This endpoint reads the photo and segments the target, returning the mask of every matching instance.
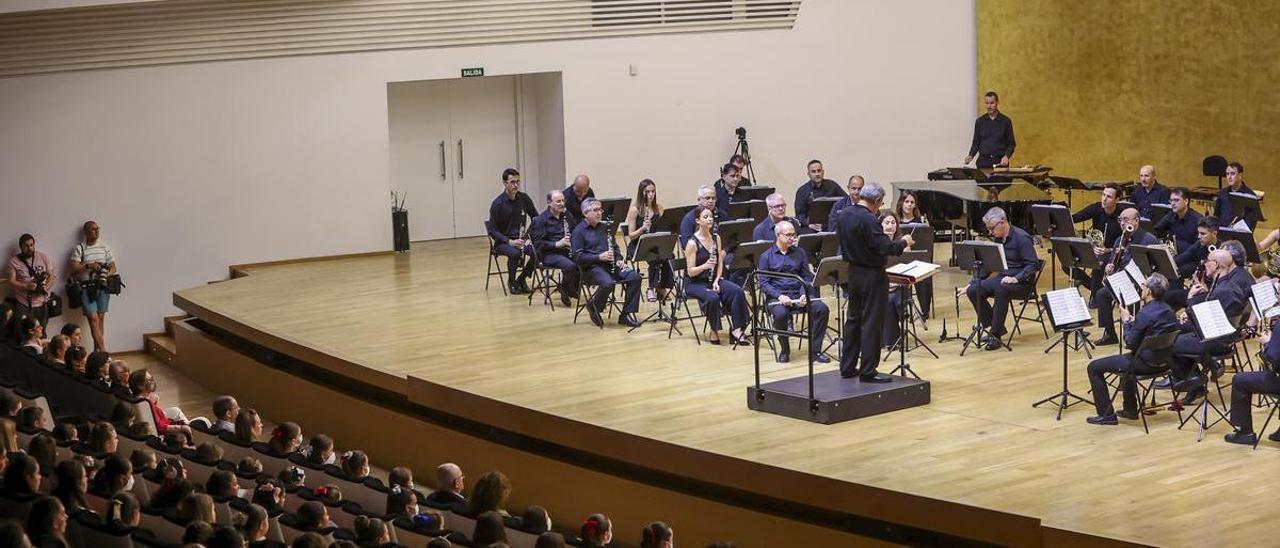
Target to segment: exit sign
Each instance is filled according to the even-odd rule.
[[[461,76],[465,78],[468,77],[480,77],[484,76],[484,67],[476,67],[474,68],[465,68],[461,69]]]

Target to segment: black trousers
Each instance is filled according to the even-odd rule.
[[[508,285],[513,284],[517,278],[522,280],[528,278],[531,274],[534,267],[534,263],[533,248],[531,244],[526,244],[523,250],[517,248],[507,243],[495,243],[495,252],[508,258],[507,259]],[[518,262],[523,258],[524,260],[523,265]]]
[[[998,153],[989,154],[983,153],[979,153],[976,158],[976,166],[979,168],[991,168],[999,165],[1003,155]]]
[[[622,308],[622,314],[632,314],[638,310],[641,279],[640,275],[635,271],[630,269],[623,270],[616,277],[604,267],[594,265],[584,270],[584,275],[588,283],[596,285],[597,289],[591,299],[591,304],[599,311],[603,311],[616,284],[620,283],[624,285],[624,304]]]
[[[1087,371],[1092,391],[1097,416],[1107,416],[1115,413],[1111,400],[1109,389],[1104,377],[1104,373],[1113,373],[1122,374],[1129,370],[1138,375],[1154,374],[1167,368],[1163,367],[1154,367],[1146,365],[1143,361],[1133,359],[1128,354],[1112,355],[1093,360],[1087,367]],[[1134,412],[1138,410],[1136,384],[1125,379],[1120,386],[1123,392],[1123,409],[1127,412]]]
[[[661,288],[666,289],[670,289],[674,287],[674,272],[671,260],[661,260],[647,262],[648,280],[648,288],[653,289]]]
[[[1114,314],[1114,307],[1116,302],[1110,287],[1103,283],[1103,286],[1097,289],[1092,297],[1097,310],[1098,320],[1098,324],[1106,335],[1116,336]]]
[[[1192,374],[1198,362],[1207,370],[1211,365],[1209,357],[1222,354],[1229,351],[1229,347],[1217,341],[1202,342],[1197,334],[1184,332],[1178,335],[1172,348],[1172,356],[1169,361],[1172,367],[1171,374],[1178,379],[1186,379]]]
[[[991,336],[1000,337],[1006,333],[1005,322],[1012,298],[1024,298],[1031,292],[1031,283],[1003,284],[999,275],[993,277],[974,282],[969,285],[967,291],[968,298],[974,307],[978,318],[982,325],[989,327]],[[988,298],[994,302],[988,304]]]
[[[1263,394],[1280,395],[1280,378],[1268,371],[1254,371],[1236,374],[1231,385],[1231,398],[1230,419],[1232,424],[1241,432],[1253,432],[1251,399],[1254,394]]]
[[[845,288],[848,296],[845,324],[842,335],[842,352],[840,370],[843,377],[874,375],[877,371],[883,342],[883,323],[890,320],[888,278],[883,270],[850,265],[849,280]]]
[[[817,355],[822,349],[829,316],[829,309],[823,301],[811,301],[809,305],[809,326],[810,334],[809,341],[810,347],[809,351],[810,355]],[[797,310],[783,305],[778,302],[768,308],[776,329],[786,329],[793,312]]]
[[[557,254],[550,254],[542,256],[542,263],[547,266],[557,268],[561,270],[561,278],[559,290],[562,294],[571,297],[575,296],[579,283],[577,265],[567,255]]]

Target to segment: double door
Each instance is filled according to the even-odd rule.
[[[388,94],[391,188],[408,193],[405,203],[410,215],[410,238],[414,241],[482,235],[490,202],[502,191],[501,174],[504,169],[518,165],[515,77],[485,77],[461,79],[389,83]]]

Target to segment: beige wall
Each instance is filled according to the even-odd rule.
[[[1191,0],[1104,2],[1095,1],[1067,2],[1049,0],[982,0],[978,5],[978,90],[998,89],[1003,108],[1015,121],[1019,149],[1014,163],[1043,163],[1060,173],[1088,180],[1135,180],[1142,164],[1155,164],[1165,184],[1216,187],[1216,179],[1202,176],[1202,158],[1215,153],[1244,163],[1249,186],[1275,194],[1280,165],[1273,146],[1280,137],[1280,64],[1274,62],[1280,50],[1280,3],[1269,0],[1210,2]],[[1264,200],[1265,225],[1274,226],[1280,219],[1280,194]]]
[[[966,150],[976,98],[974,2],[941,0],[914,2],[805,0],[794,30],[714,33],[289,58],[72,73],[0,80],[0,174],[8,189],[38,189],[39,198],[3,201],[0,210],[11,242],[23,231],[35,233],[44,251],[63,258],[74,242],[76,225],[90,216],[103,222],[104,236],[120,253],[128,289],[113,305],[109,329],[113,350],[141,347],[140,333],[159,330],[173,290],[224,278],[227,264],[390,248],[386,82],[458,77],[461,67],[483,66],[490,75],[561,72],[565,173],[591,173],[598,195],[631,194],[640,177],[655,178],[664,203],[691,203],[696,186],[712,180],[735,144],[733,127],[747,126],[759,178],[793,194],[808,158],[826,159],[828,176],[841,180],[858,171],[879,180],[918,179],[930,168],[955,162]],[[538,180],[526,168],[526,179],[538,190],[565,182]],[[539,165],[536,174],[557,172]]]

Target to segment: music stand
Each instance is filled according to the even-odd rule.
[[[1165,203],[1151,203],[1148,214],[1152,222],[1157,224],[1167,215],[1172,213],[1172,205]]]
[[[1061,291],[1075,291],[1074,299],[1079,299],[1079,305],[1083,305],[1086,319],[1069,323],[1061,324],[1055,319],[1055,315],[1060,313],[1053,306],[1059,300],[1056,294],[1053,299],[1049,294],[1042,295],[1043,308],[1047,313],[1056,333],[1060,334],[1060,340],[1052,346],[1063,344],[1062,375],[1062,388],[1060,392],[1049,396],[1033,404],[1033,408],[1057,400],[1056,406],[1058,410],[1057,420],[1061,421],[1062,413],[1069,406],[1079,403],[1087,403],[1092,404],[1092,402],[1071,392],[1068,386],[1068,348],[1072,345],[1068,340],[1072,333],[1078,334],[1086,327],[1092,324],[1092,319],[1087,317],[1087,307],[1078,293],[1078,289],[1070,288]],[[1074,398],[1075,402],[1069,399]]]
[[[1151,218],[1147,217],[1139,217],[1139,227],[1142,231],[1147,232],[1153,234],[1155,233],[1154,227],[1155,223]]]
[[[746,219],[752,218],[752,205],[755,203],[763,204],[763,201],[755,200],[732,202],[726,205],[724,209],[729,218],[733,220]]]
[[[602,221],[612,221],[617,226],[625,223],[632,199],[629,197],[614,197],[599,199],[602,209]]]
[[[1168,249],[1163,245],[1159,244],[1147,245],[1135,245],[1129,247],[1131,258],[1135,261],[1142,272],[1148,276],[1154,271],[1160,273],[1170,280],[1178,280],[1177,271]]]
[[[637,241],[636,249],[632,259],[633,265],[637,265],[641,261],[649,263],[663,261],[672,261],[674,257],[674,249],[679,235],[669,232],[657,232],[643,234]],[[664,311],[664,302],[659,302],[656,311],[643,319],[637,325],[630,328],[628,332],[634,331],[652,319],[669,320]]]
[[[1260,207],[1260,200],[1256,195],[1239,192],[1229,192],[1227,197],[1232,209],[1234,218],[1229,221],[1219,219],[1220,222],[1227,222],[1227,224],[1233,224],[1240,220],[1244,220],[1247,224],[1251,219],[1255,223],[1265,219],[1262,214]]]
[[[1092,242],[1085,238],[1072,236],[1068,237],[1050,237],[1053,252],[1052,256],[1063,262],[1064,266],[1070,274],[1069,279],[1076,279],[1077,270],[1082,276],[1084,269],[1101,270],[1103,266],[1094,252]],[[1092,359],[1091,349],[1094,345],[1084,334],[1084,330],[1078,330],[1074,336],[1074,342],[1071,349],[1078,351],[1083,348],[1090,359]],[[1063,340],[1059,339],[1044,350],[1045,354],[1049,352]]]
[[[839,245],[837,233],[832,232],[818,232],[799,236],[798,244],[806,253],[812,266],[816,267],[823,258],[839,256]]]
[[[1001,245],[988,242],[974,241],[964,241],[956,244],[955,255],[961,270],[982,273],[1002,272],[1007,266]],[[984,325],[980,317],[976,321],[970,334],[964,341],[960,355],[963,356],[968,347],[978,342],[980,336],[984,334],[990,338],[990,326]],[[996,338],[999,344],[1012,352],[1011,347],[1001,338]],[[975,278],[974,284],[982,278]]]
[[[1246,263],[1251,263],[1255,264],[1261,262],[1259,252],[1252,232],[1236,230],[1225,226],[1218,229],[1219,248],[1226,240],[1234,240],[1241,243],[1246,253]]]
[[[840,257],[827,257],[818,263],[813,283],[816,288],[822,285],[831,285],[836,298],[836,328],[828,327],[828,331],[835,333],[828,344],[822,350],[825,354],[831,347],[835,345],[837,358],[841,357],[843,348],[839,345],[843,338],[842,327],[844,323],[845,312],[843,287],[848,284],[849,271],[847,262]]]
[[[840,201],[843,197],[837,196],[831,197],[821,197],[812,199],[809,206],[808,215],[809,224],[820,224],[824,230],[828,229],[830,225],[830,217],[833,206]]]
[[[775,193],[775,187],[764,185],[754,185],[750,186],[739,186],[736,193],[743,195],[745,200],[763,200],[769,195]]]
[[[733,252],[741,243],[752,241],[752,233],[756,223],[750,219],[741,219],[719,223],[717,226],[722,246],[726,252]]]
[[[937,360],[938,356],[917,334],[914,320],[920,313],[916,306],[915,291],[915,285],[931,280],[937,270],[922,278],[915,278],[891,273],[887,273],[891,282],[899,284],[904,291],[900,304],[900,332],[898,341],[901,345],[900,351],[903,355],[899,366],[889,373],[896,374],[899,369],[918,378],[905,362],[905,353],[909,352],[922,347]],[[906,250],[899,255],[887,257],[886,268],[915,261],[931,263],[932,250]],[[914,341],[914,345],[908,345],[908,336]]]
[[[925,262],[933,262],[933,249],[935,241],[935,233],[931,225],[924,223],[904,223],[899,226],[899,234],[907,234],[911,236],[914,242],[912,248],[918,250],[928,251],[928,258]]]
[[[1074,224],[1071,217],[1070,209],[1066,206],[1059,204],[1032,204],[1031,210],[1034,233],[1045,239],[1051,239],[1055,237],[1074,237]],[[1056,291],[1056,254],[1050,254],[1051,260],[1051,287]]]
[[[654,232],[670,232],[678,234],[681,222],[687,213],[699,206],[695,205],[690,205],[672,206],[664,208],[663,213],[651,221],[651,227]]]

